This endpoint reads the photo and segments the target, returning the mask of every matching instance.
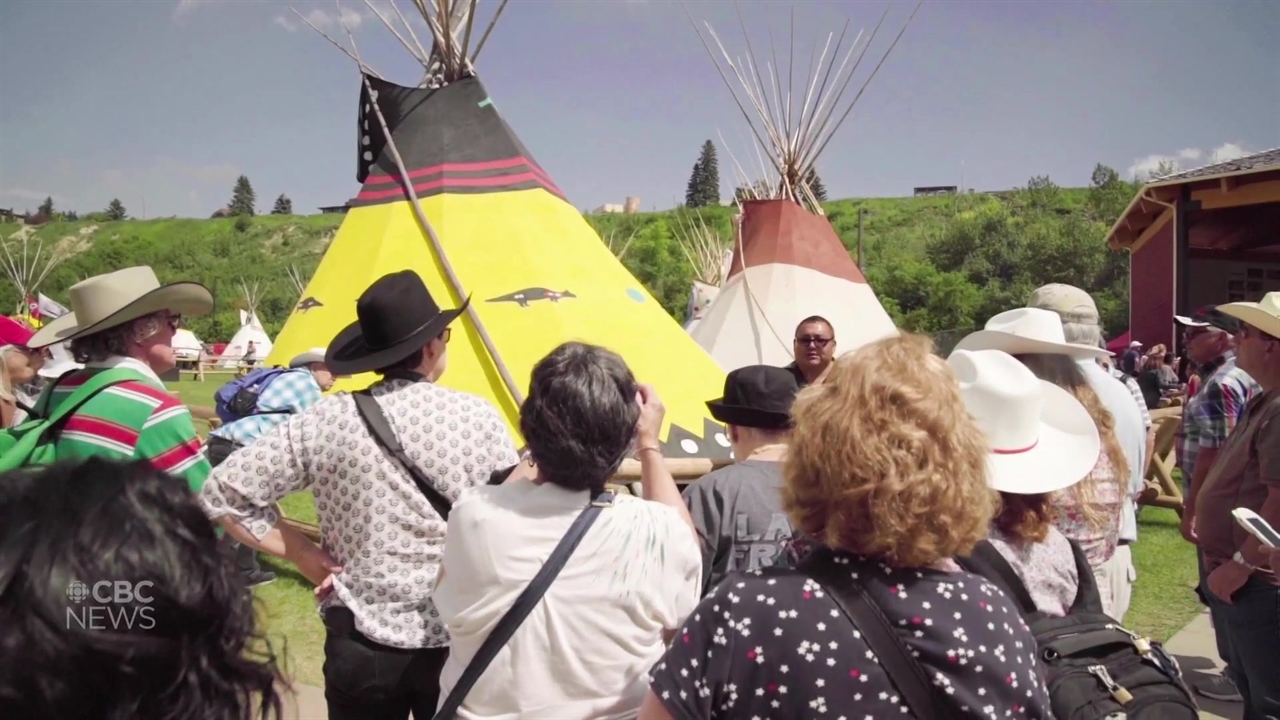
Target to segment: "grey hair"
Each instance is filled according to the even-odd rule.
[[[1062,323],[1065,341],[1069,343],[1087,345],[1091,347],[1098,346],[1105,346],[1101,327],[1096,323],[1069,322],[1064,320]]]
[[[520,428],[540,475],[550,482],[570,490],[600,490],[618,468],[631,446],[639,413],[636,397],[638,386],[632,373],[621,357],[605,348],[578,342],[567,342],[554,349],[533,368],[528,396],[521,407]]]

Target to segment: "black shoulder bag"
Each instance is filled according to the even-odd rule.
[[[581,512],[549,557],[483,642],[432,720],[454,720],[457,711],[474,685],[499,652],[538,603],[567,562],[604,507],[612,506],[614,493],[602,491],[593,495],[592,500]]]
[[[411,478],[439,515],[447,522],[451,508],[451,502],[442,492],[435,488],[407,454],[396,436],[380,406],[367,389],[352,393],[353,400],[361,417],[372,436],[392,457]]]
[[[823,587],[860,633],[915,718],[946,718],[953,714],[950,708],[942,701],[940,693],[930,681],[924,667],[912,655],[890,622],[864,588],[852,576],[852,571],[865,567],[861,563],[838,564],[828,548],[819,548],[810,553],[798,566],[799,570]]]

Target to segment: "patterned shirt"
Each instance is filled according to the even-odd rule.
[[[1134,378],[1113,367],[1109,367],[1109,371],[1111,375],[1122,382],[1132,395],[1139,410],[1142,417],[1144,429],[1149,429],[1152,425],[1152,421],[1147,403],[1140,386]]]
[[[772,569],[728,577],[698,605],[650,676],[650,688],[674,718],[767,718],[774,720],[829,718],[914,718],[866,642],[821,586],[797,571]],[[1036,659],[1036,643],[1014,605],[996,587],[974,574],[926,569],[895,569],[873,564],[874,571],[860,581],[912,651],[952,710],[948,718],[1052,718],[1048,696]]]
[[[279,520],[271,505],[286,495],[309,487],[315,495],[323,548],[343,567],[321,608],[339,604],[351,610],[358,632],[383,645],[409,649],[448,646],[449,637],[430,598],[445,544],[447,525],[415,484],[368,432],[349,393],[336,393],[278,425],[252,445],[239,449],[213,470],[200,498],[211,519],[234,514],[257,539],[263,537]],[[485,484],[492,472],[518,462],[515,446],[498,411],[482,398],[429,383],[396,378],[376,383],[371,390],[406,452],[437,490],[455,503],[464,489]]]
[[[1056,492],[1051,497],[1051,505],[1057,513],[1056,526],[1065,536],[1080,545],[1095,572],[1114,555],[1119,539],[1123,507],[1124,491],[1108,451],[1104,448],[1086,482],[1093,483],[1090,504],[1094,512],[1106,518],[1101,526],[1089,522],[1084,509],[1071,489]],[[1099,591],[1104,611],[1111,612],[1112,600],[1109,583],[1099,583]]]
[[[81,405],[66,421],[54,446],[58,459],[98,457],[121,460],[146,459],[157,469],[186,481],[193,491],[199,491],[210,471],[188,409],[177,397],[167,391],[163,383],[150,367],[134,358],[114,357],[104,361],[87,363],[85,368],[74,372],[46,391],[47,410],[51,412],[92,377],[107,369],[126,369],[136,372],[140,378],[109,386]]]
[[[300,413],[323,398],[322,390],[312,374],[306,367],[285,372],[273,378],[259,396],[256,406],[257,414],[247,416],[221,426],[210,433],[210,437],[218,437],[240,445],[248,445],[264,435],[272,428],[288,419],[290,415]]]
[[[1187,399],[1176,439],[1177,463],[1182,472],[1184,485],[1188,487],[1194,475],[1197,458],[1201,448],[1221,448],[1254,394],[1260,392],[1260,387],[1247,373],[1236,366],[1234,353],[1230,352],[1202,369],[1203,380],[1195,395]]]
[[[1074,554],[1067,538],[1056,527],[1050,527],[1047,537],[1038,543],[1012,541],[996,528],[992,527],[988,541],[1012,567],[1022,581],[1039,611],[1055,617],[1065,616],[1073,605],[1079,590],[1079,577]]]

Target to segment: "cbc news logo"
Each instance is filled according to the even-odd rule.
[[[66,590],[67,597],[71,602],[66,609],[67,629],[102,630],[125,631],[137,629],[148,630],[155,627],[154,608],[149,604],[154,600],[149,590],[154,586],[151,581],[132,582],[121,580],[104,580],[96,582],[91,586],[74,579]]]

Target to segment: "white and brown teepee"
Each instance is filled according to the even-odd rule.
[[[801,76],[802,88],[792,88],[796,73],[794,51],[779,53],[775,47],[764,64],[756,61],[749,38],[746,60],[733,58],[708,23],[705,28],[726,62],[727,72],[700,29],[698,34],[750,127],[761,172],[754,179],[729,152],[747,190],[738,200],[742,210],[732,262],[717,299],[690,334],[726,371],[753,364],[785,365],[793,359],[793,330],[806,316],[823,316],[833,325],[839,354],[896,332],[895,326],[825,216],[807,182],[815,162],[892,51],[919,8],[919,4],[852,97],[846,98],[858,69],[888,15],[888,9],[864,43],[860,31],[842,57],[848,22],[831,49],[835,33],[829,33],[820,53],[811,53],[808,76]],[[789,57],[788,67],[777,67],[772,58]]]
[[[692,332],[716,299],[727,274],[732,257],[731,245],[696,211],[677,212],[673,230],[677,241],[694,271],[694,278],[686,313],[685,330]]]

